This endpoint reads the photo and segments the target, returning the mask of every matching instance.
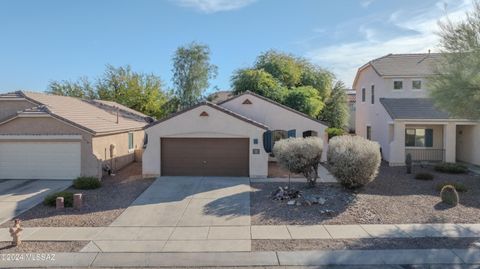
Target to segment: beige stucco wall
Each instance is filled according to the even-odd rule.
[[[0,99],[0,122],[9,117],[16,114],[19,110],[20,111],[36,106],[32,103],[26,100],[6,100]]]
[[[118,145],[116,148],[118,159],[116,163],[116,167],[120,168],[133,161],[134,157],[133,152],[128,153],[128,134],[124,133],[94,137],[90,133],[47,115],[40,117],[19,117],[0,125],[0,134],[31,135],[31,134],[42,135],[81,135],[81,176],[89,176],[102,177],[102,163],[104,159],[104,149],[108,143],[108,148],[111,143]],[[142,147],[143,139],[143,131],[136,131],[134,134],[134,143],[136,148],[139,149]]]
[[[107,164],[115,171],[122,168],[135,160],[135,150],[141,150],[143,145],[144,133],[145,132],[142,130],[132,132],[134,137],[134,149],[129,151],[128,146],[128,132],[110,135],[98,136],[93,137],[92,142],[93,153],[96,157],[98,159],[104,163]],[[113,144],[115,147],[113,156],[111,156],[110,147]]]
[[[249,156],[250,170],[250,177],[267,177],[268,173],[268,156],[263,147],[263,133],[265,130],[206,105],[203,105],[198,107],[155,125],[145,130],[148,136],[148,143],[143,155],[143,173],[145,177],[157,176],[161,175],[160,137],[210,137],[229,138],[238,137],[249,138],[250,142]],[[198,116],[204,111],[208,113],[209,117],[202,117]],[[260,154],[252,154],[252,149],[260,149]],[[252,139],[258,139],[258,144],[254,145]]]
[[[457,159],[460,161],[466,162],[478,165],[480,165],[480,123],[475,125],[457,125]]]

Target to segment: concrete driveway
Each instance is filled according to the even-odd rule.
[[[15,217],[43,201],[44,197],[50,193],[55,191],[59,191],[67,188],[72,185],[72,180],[0,180],[0,224],[1,224]]]
[[[110,226],[162,226],[166,227],[187,226],[247,226],[251,225],[250,216],[250,186],[248,178],[220,177],[160,177],[113,222]]]

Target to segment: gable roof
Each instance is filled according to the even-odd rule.
[[[274,105],[284,109],[290,112],[292,112],[306,118],[316,122],[324,125],[328,127],[328,124],[325,122],[314,118],[308,115],[289,107],[272,100],[268,98],[252,92],[250,91],[246,91],[242,93],[234,96],[226,100],[219,103],[217,104],[220,106],[225,103],[229,102],[240,97],[248,94],[258,98]]]
[[[434,105],[433,101],[428,98],[380,98],[380,102],[386,110],[392,119],[424,119],[428,120],[451,119],[449,113],[442,111],[438,110]]]
[[[370,66],[371,66],[376,73],[380,76],[416,77],[425,77],[433,74],[435,64],[440,63],[442,55],[438,53],[419,53],[417,54],[389,54],[370,61],[358,69],[353,85],[355,84],[361,71]]]
[[[0,95],[2,98],[6,96],[10,97],[14,95],[17,98],[23,98],[39,105],[37,107],[18,112],[25,115],[34,113],[37,114],[41,113],[48,114],[56,118],[69,123],[94,134],[116,133],[131,130],[136,130],[141,129],[148,124],[143,114],[138,112],[134,113],[130,111],[124,110],[125,107],[112,102],[103,105],[97,101],[84,100],[77,98],[64,96],[60,96],[33,92],[20,92],[4,94]],[[117,108],[118,106],[118,124],[117,121]]]
[[[204,105],[208,106],[217,110],[221,112],[248,123],[255,126],[259,127],[263,129],[268,130],[268,126],[243,116],[223,107],[222,107],[211,102],[205,101],[204,101],[195,105],[180,111],[172,114],[162,119],[156,121],[148,125],[147,127],[150,127],[158,124],[173,118],[179,115],[187,112]]]

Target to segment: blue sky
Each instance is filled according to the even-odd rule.
[[[135,71],[159,74],[167,87],[171,87],[171,58],[176,48],[192,41],[204,43],[210,46],[212,62],[219,67],[219,75],[212,83],[212,88],[229,89],[232,72],[237,69],[250,66],[258,54],[271,48],[303,56],[333,72],[350,87],[357,68],[369,60],[390,53],[402,53],[435,51],[437,47],[437,21],[448,17],[452,20],[459,20],[471,6],[471,0],[404,0],[400,1],[382,0],[170,0],[91,0],[75,1],[53,0],[0,0],[0,92],[19,90],[44,91],[51,80],[66,80],[86,76],[94,78],[102,73],[106,64],[119,65],[130,64]]]

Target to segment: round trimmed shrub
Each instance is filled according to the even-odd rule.
[[[466,192],[468,189],[465,185],[459,182],[445,182],[438,184],[436,187],[437,191],[441,191],[442,190],[444,186],[450,185],[454,187],[457,192]]]
[[[374,180],[377,176],[381,160],[380,148],[379,144],[363,138],[359,136],[354,136],[344,135],[332,138],[329,143],[328,154],[328,160],[331,165],[331,172],[340,182],[342,184],[349,188],[355,188],[363,186]]]
[[[458,204],[459,200],[459,196],[454,186],[450,185],[445,185],[442,189],[440,193],[441,200],[445,203],[452,206],[456,206]]]
[[[67,207],[72,207],[73,205],[73,195],[75,195],[71,192],[65,191],[61,191],[63,192],[58,192],[48,195],[44,198],[43,204],[46,205],[55,207],[56,205],[56,201],[57,197],[63,197],[64,199],[64,206]]]
[[[79,189],[96,189],[101,187],[101,181],[94,177],[78,177],[78,178],[74,180],[73,184],[74,188]]]
[[[293,138],[283,139],[276,142],[273,149],[273,152],[279,164],[286,169],[293,173],[303,174],[307,180],[307,182],[310,186],[314,186],[318,177],[318,167],[320,163],[323,149],[323,140],[318,137],[308,137],[304,138],[298,137],[300,138]]]
[[[432,180],[434,179],[434,175],[430,173],[426,172],[420,172],[415,175],[415,179],[420,180]]]

